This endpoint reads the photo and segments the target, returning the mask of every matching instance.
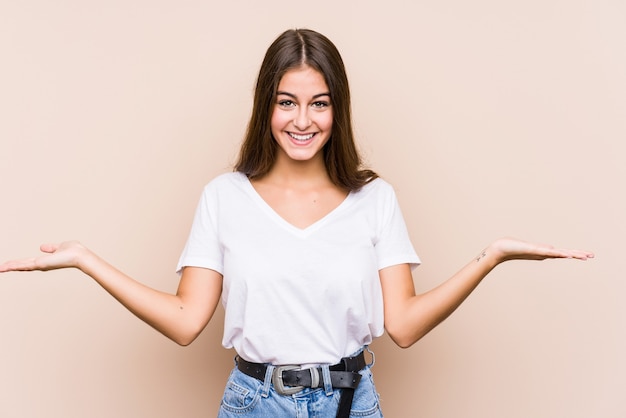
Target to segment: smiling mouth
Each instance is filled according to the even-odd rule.
[[[312,133],[303,135],[299,135],[291,132],[288,132],[288,135],[292,138],[298,141],[307,141],[311,139],[315,134],[316,133]]]

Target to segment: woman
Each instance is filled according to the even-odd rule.
[[[180,284],[175,296],[146,287],[113,267],[78,242],[42,245],[43,256],[0,264],[0,271],[41,270],[76,267],[96,280],[109,293],[140,318],[182,346],[192,343],[211,318],[221,297],[226,310],[223,345],[235,349],[238,355],[225,392],[218,416],[293,417],[302,409],[312,416],[382,416],[370,370],[362,351],[385,329],[397,345],[408,348],[453,312],[495,266],[510,259],[591,258],[591,252],[555,249],[511,239],[498,239],[454,275],[432,291],[416,296],[410,270],[420,262],[410,242],[392,187],[370,170],[362,168],[352,132],[348,83],[343,63],[335,46],[324,35],[308,30],[289,30],[280,35],[267,51],[257,82],[252,115],[235,171],[215,178],[204,189],[187,243],[179,261]]]

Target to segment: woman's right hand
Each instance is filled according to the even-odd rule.
[[[44,254],[37,257],[8,261],[4,263],[0,264],[0,272],[21,271],[31,271],[36,270],[45,271],[64,268],[79,268],[80,258],[88,252],[87,248],[77,241],[68,241],[60,244],[44,244],[39,247]]]

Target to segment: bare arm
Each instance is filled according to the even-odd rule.
[[[39,257],[21,260],[10,261],[0,265],[0,272],[17,271],[48,270],[64,268],[77,268],[90,276],[115,298],[138,317],[169,338],[181,345],[188,345],[198,336],[211,318],[218,304],[222,288],[222,275],[212,270],[194,267],[188,267],[183,270],[177,292],[173,295],[150,288],[133,279],[120,271],[77,242],[66,242],[58,245],[54,244],[41,245],[41,249],[45,254]]]
[[[496,241],[449,279],[426,293],[416,295],[409,265],[403,264],[381,269],[380,274],[385,310],[385,328],[396,344],[404,348],[411,346],[449,316],[471,293],[488,273],[500,263],[513,259],[540,260],[551,258],[571,258],[583,260],[594,257],[592,253],[575,250],[555,249],[550,246],[529,243],[511,239],[501,239]]]

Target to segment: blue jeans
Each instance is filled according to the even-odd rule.
[[[271,383],[271,377],[274,367],[269,365],[264,382],[244,374],[235,367],[229,377],[219,411],[218,418],[334,418],[336,414],[342,389],[334,389],[328,384],[323,388],[306,388],[295,394],[286,396],[278,394]],[[370,364],[359,372],[362,376],[359,385],[355,390],[350,417],[383,418],[379,403],[379,397],[373,382]],[[322,366],[324,374],[328,373],[328,366]],[[325,377],[324,381],[331,381]]]

